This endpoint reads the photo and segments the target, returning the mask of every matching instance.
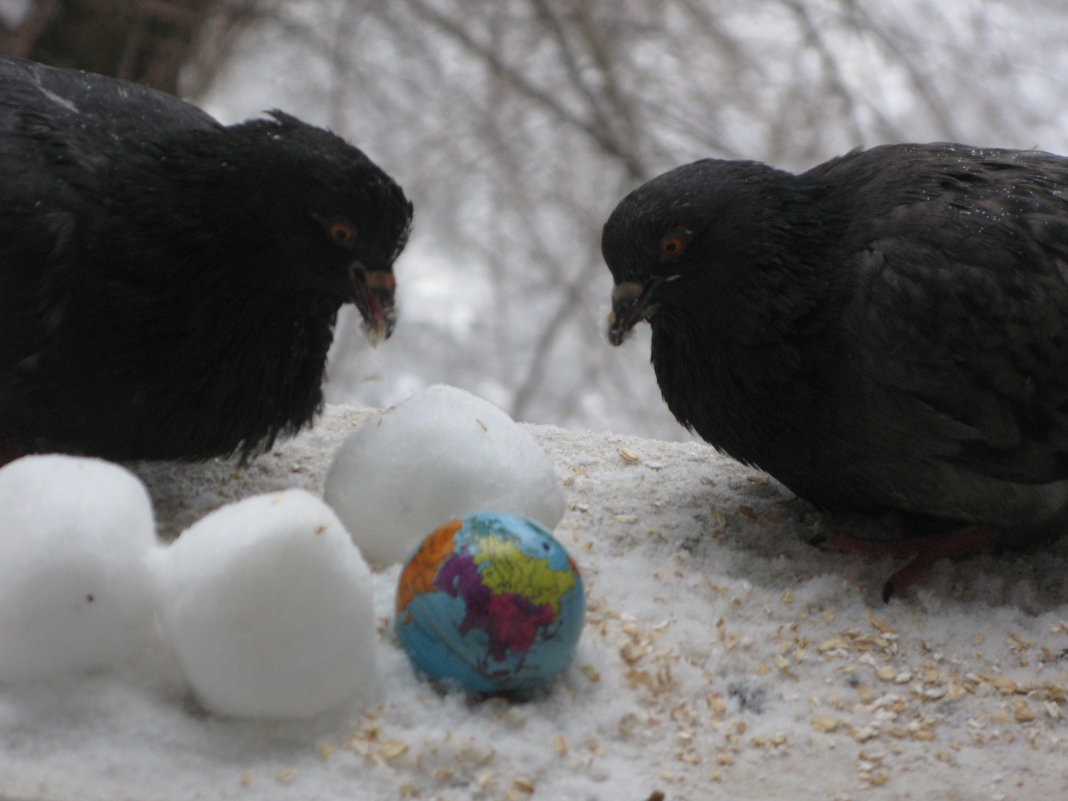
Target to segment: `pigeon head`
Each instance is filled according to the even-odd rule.
[[[300,300],[312,296],[336,308],[350,301],[362,315],[365,333],[373,345],[390,336],[395,323],[393,263],[406,244],[413,209],[400,187],[361,151],[330,132],[305,123],[281,111],[271,111],[269,119],[252,120],[221,129],[185,131],[163,140],[149,155],[150,168],[140,164],[131,184],[138,194],[129,201],[144,212],[144,238],[157,242],[185,242],[188,253],[182,268],[200,275],[202,281],[254,295],[259,287]],[[158,191],[146,196],[151,186],[167,185],[174,194],[168,205],[161,205]],[[160,172],[159,182],[145,180],[145,173]]]
[[[632,191],[617,206],[605,224],[602,235],[602,254],[614,278],[608,336],[611,344],[620,345],[629,331],[641,320],[651,321],[662,304],[689,299],[699,283],[705,292],[712,284],[726,293],[741,275],[772,256],[777,218],[774,213],[784,200],[778,186],[788,174],[755,162],[728,161],[705,159],[672,169]]]
[[[390,336],[395,324],[393,263],[406,244],[412,216],[412,205],[398,185],[362,152],[329,131],[309,125],[280,111],[272,111],[270,120],[254,120],[231,128],[234,141],[252,140],[238,152],[256,154],[254,160],[235,159],[235,190],[244,194],[243,179],[252,181],[263,207],[260,217],[265,241],[270,242],[276,258],[284,256],[287,270],[295,270],[290,279],[320,290],[342,302],[352,302],[360,312],[367,337],[373,345]]]

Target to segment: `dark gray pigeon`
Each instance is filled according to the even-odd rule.
[[[331,133],[283,113],[226,127],[178,98],[108,77],[49,67],[0,55],[0,463],[27,450],[61,450],[118,459],[202,459],[238,452],[248,457],[307,424],[321,405],[325,363],[338,309],[349,301],[359,309],[372,340],[387,337],[393,328],[394,260],[405,243],[413,209],[398,185],[362,152]]]
[[[889,145],[848,154],[796,175],[754,162],[703,160],[676,168],[637,188],[621,201],[604,226],[602,250],[615,282],[609,339],[615,345],[642,319],[652,326],[652,362],[664,399],[677,419],[720,450],[771,474],[800,496],[828,509],[886,514],[899,540],[881,547],[839,535],[828,545],[895,554],[918,553],[917,560],[886,583],[885,597],[916,579],[933,559],[1002,546],[1021,547],[1059,536],[1068,522],[1068,158],[1039,151],[1017,151],[938,143]]]

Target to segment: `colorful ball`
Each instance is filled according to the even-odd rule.
[[[585,617],[584,591],[580,573],[562,545],[542,526],[526,517],[500,512],[483,512],[448,522],[429,535],[406,559],[397,587],[395,625],[398,638],[416,668],[435,680],[474,692],[501,693],[531,690],[551,682],[571,661]]]

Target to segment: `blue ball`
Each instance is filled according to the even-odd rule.
[[[534,690],[548,683],[570,664],[584,622],[585,600],[581,574],[561,544],[541,525],[524,517],[501,512],[483,512],[448,522],[426,537],[406,560],[397,587],[395,629],[400,642],[416,668],[435,680],[474,692],[503,693]]]

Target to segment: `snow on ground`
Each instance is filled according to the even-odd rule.
[[[590,604],[587,625],[574,666],[547,696],[521,705],[438,694],[413,674],[388,625],[398,565],[373,575],[378,628],[377,698],[301,722],[235,720],[204,712],[181,679],[174,659],[159,642],[120,668],[91,675],[0,687],[0,798],[99,801],[267,800],[506,799],[645,801],[663,794],[664,799],[1054,799],[1068,793],[1068,543],[1034,554],[978,557],[940,566],[917,588],[884,606],[877,594],[894,561],[818,552],[803,538],[833,524],[863,534],[865,522],[824,519],[769,480],[697,443],[667,443],[530,425],[561,478],[569,508],[556,533],[582,567]],[[275,489],[302,487],[318,493],[334,447],[372,412],[332,406],[317,427],[251,464],[136,465],[154,495],[158,524],[171,536],[223,503]]]

